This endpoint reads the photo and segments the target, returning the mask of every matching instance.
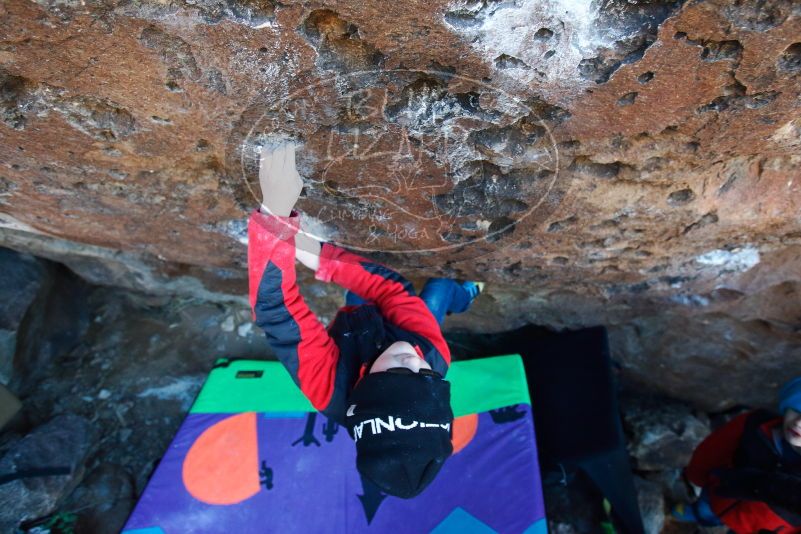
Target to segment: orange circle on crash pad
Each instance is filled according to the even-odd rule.
[[[188,492],[196,499],[208,504],[221,505],[229,505],[238,503],[254,495],[259,491],[257,417],[256,412],[237,414],[225,419],[206,429],[193,443],[184,460],[182,472],[183,482]]]
[[[477,432],[478,422],[478,414],[471,414],[455,418],[453,422],[453,436],[451,440],[454,454],[460,451],[471,442]]]

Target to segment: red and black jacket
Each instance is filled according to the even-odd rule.
[[[707,490],[711,508],[724,524],[738,534],[762,533],[801,534],[801,466],[797,463],[787,464],[777,447],[774,438],[774,431],[781,431],[783,419],[776,414],[760,410],[742,414],[708,436],[695,450],[684,474],[692,483]]]
[[[437,322],[422,300],[416,296],[410,283],[392,269],[327,243],[322,244],[319,267],[314,275],[317,280],[334,283],[357,294],[369,304],[342,307],[329,327],[325,328],[307,306],[298,289],[296,281],[294,237],[299,228],[299,216],[295,211],[288,217],[279,217],[254,211],[248,220],[248,254],[250,302],[255,323],[265,331],[269,343],[298,386],[315,408],[336,421],[343,422],[348,395],[366,369],[383,350],[395,341],[408,341],[433,369],[444,376],[450,364],[450,352]]]

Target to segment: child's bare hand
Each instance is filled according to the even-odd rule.
[[[271,213],[278,216],[289,216],[296,202],[303,187],[303,182],[295,166],[295,152],[296,146],[294,142],[288,141],[276,146],[266,146],[262,148],[260,160],[259,180],[263,198],[262,205]]]

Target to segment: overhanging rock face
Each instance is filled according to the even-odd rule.
[[[288,137],[301,143],[297,165],[307,184],[301,203],[309,233],[367,253],[416,277],[436,275],[487,280],[489,289],[470,316],[451,317],[449,327],[496,331],[530,321],[557,327],[610,324],[615,354],[627,374],[649,388],[719,410],[737,403],[768,403],[780,382],[801,367],[801,7],[791,1],[623,1],[330,2],[325,5],[236,0],[9,1],[0,6],[0,214],[3,244],[65,261],[91,280],[155,291],[241,297],[246,293],[244,217],[257,202],[253,193],[260,146]]]

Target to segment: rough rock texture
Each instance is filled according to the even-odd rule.
[[[418,278],[435,274],[484,279],[491,284],[474,311],[448,322],[450,329],[499,330],[530,321],[555,327],[610,324],[615,355],[627,377],[645,387],[717,411],[738,404],[769,404],[781,380],[801,370],[801,123],[798,118],[801,68],[801,6],[791,0],[739,1],[602,0],[590,3],[559,0],[396,2],[338,0],[324,5],[258,0],[36,0],[11,0],[0,7],[0,244],[68,261],[91,280],[147,290],[241,299],[246,290],[243,216],[255,203],[252,192],[258,147],[277,136],[300,140],[299,170],[308,183],[301,205],[311,234],[357,248]],[[313,295],[323,308],[340,294],[331,290]]]
[[[707,415],[693,413],[687,406],[663,399],[628,399],[621,403],[623,407],[623,420],[628,436],[629,453],[635,460],[635,468],[641,471],[657,471],[680,469],[687,465],[695,448],[711,432]]]
[[[0,485],[0,532],[11,532],[20,521],[46,523],[55,513],[71,517],[71,532],[86,534],[118,532],[178,428],[214,361],[223,355],[249,358],[272,357],[263,332],[252,328],[249,309],[239,302],[213,303],[197,298],[154,295],[89,284],[45,260],[36,264],[51,276],[28,310],[17,348],[17,360],[10,384],[23,403],[21,412],[0,433],[0,476],[18,469],[64,465],[72,468],[72,475],[19,481]],[[83,325],[78,343],[74,343],[75,325]],[[30,265],[24,256],[16,257],[21,269]],[[56,313],[75,320],[53,321]],[[28,524],[23,531],[40,532]]]
[[[10,380],[13,368],[13,362],[17,344],[18,331],[26,313],[42,287],[46,279],[46,271],[36,259],[29,255],[22,255],[8,249],[0,249],[0,270],[3,274],[0,284],[0,302],[4,303],[0,311],[0,383],[7,384]]]
[[[56,360],[61,356],[68,353],[82,342],[90,321],[85,301],[90,287],[81,279],[61,265],[47,265],[48,283],[31,304],[25,321],[21,327],[18,336],[18,345],[15,351],[13,365],[13,373],[9,382],[9,388],[17,395],[24,396],[37,387],[40,379],[52,372],[50,366],[56,365]]]
[[[644,529],[647,534],[658,534],[662,532],[665,522],[665,504],[662,490],[658,484],[638,477],[635,480],[635,484],[638,494],[638,502],[643,521]]]
[[[82,513],[77,522],[76,531],[81,532],[90,532],[100,534],[115,534],[121,532],[125,522],[135,503],[134,489],[130,474],[122,467],[117,465],[105,463],[100,465],[90,473],[82,483],[70,496],[66,504],[67,509],[80,509]]]
[[[55,417],[46,424],[39,427],[16,443],[0,460],[0,474],[9,474],[47,468],[66,468],[70,474],[24,478],[4,484],[0,489],[0,526],[3,532],[11,532],[20,520],[37,518],[53,510],[59,499],[67,494],[80,481],[83,474],[83,463],[90,451],[92,440],[92,429],[88,420],[76,415],[67,414]]]
[[[557,534],[599,534],[603,532],[600,525],[605,518],[602,506],[603,497],[587,478],[580,473],[565,485],[543,483],[543,493],[548,519],[548,531]]]

